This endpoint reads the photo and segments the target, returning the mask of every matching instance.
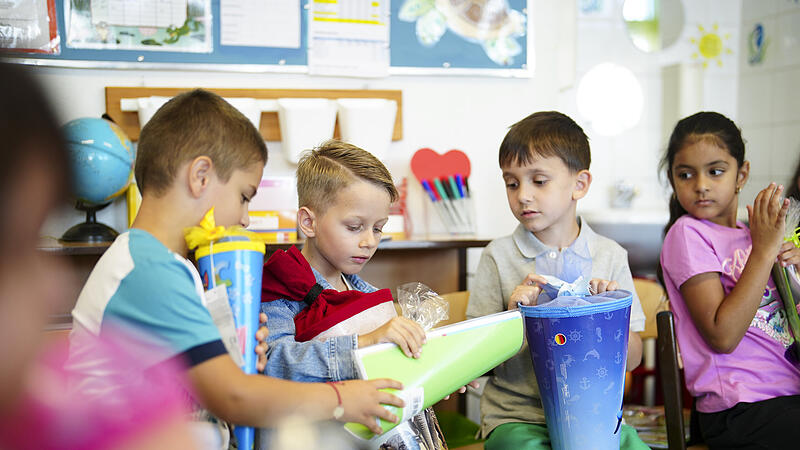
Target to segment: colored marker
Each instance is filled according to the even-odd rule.
[[[458,187],[459,193],[462,198],[466,198],[466,196],[464,186],[464,180],[460,174],[456,174],[455,177],[456,182]]]

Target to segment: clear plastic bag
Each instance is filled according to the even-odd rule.
[[[536,273],[542,276],[548,280],[548,284],[543,287],[543,294],[552,300],[560,296],[569,295],[573,296],[586,295],[591,295],[589,284],[591,278],[592,260],[579,254],[572,248],[567,248],[559,252],[552,251],[547,255],[536,259]],[[588,254],[588,250],[584,249],[583,254]]]
[[[401,285],[397,288],[398,298],[398,302],[401,307],[403,316],[416,322],[426,331],[432,328],[436,323],[449,318],[449,303],[426,285],[418,282],[414,282]]]

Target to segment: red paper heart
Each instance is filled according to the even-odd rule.
[[[443,178],[458,174],[465,178],[469,177],[471,171],[471,167],[469,159],[465,153],[459,150],[451,150],[442,155],[429,148],[423,148],[415,152],[411,160],[411,170],[419,181]]]

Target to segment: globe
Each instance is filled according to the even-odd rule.
[[[67,144],[73,176],[73,194],[77,201],[76,208],[86,212],[88,220],[69,229],[60,240],[70,242],[112,241],[118,233],[109,227],[96,221],[96,211],[106,206],[116,197],[124,193],[128,187],[132,178],[135,155],[134,148],[122,129],[111,121],[99,118],[79,118],[66,123],[62,128]]]
[[[99,118],[80,118],[71,121],[64,125],[63,130],[69,149],[72,172],[74,176],[74,194],[77,199],[87,204],[94,205],[106,204],[126,190],[131,179],[135,154],[131,142],[119,126],[107,120]]]

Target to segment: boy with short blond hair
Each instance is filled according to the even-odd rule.
[[[334,386],[295,383],[277,379],[244,374],[228,354],[206,306],[201,280],[195,268],[188,260],[184,229],[198,224],[209,209],[214,208],[216,223],[221,226],[248,225],[248,204],[256,193],[267,158],[267,149],[259,133],[246,117],[216,94],[199,89],[178,95],[158,110],[141,132],[135,171],[142,198],[140,210],[129,231],[120,235],[97,263],[81,293],[73,313],[74,324],[71,339],[71,353],[81,352],[87,335],[99,335],[114,323],[135,327],[145,339],[163,344],[164,351],[153,355],[152,365],[173,357],[182,357],[188,365],[188,377],[194,398],[214,416],[236,424],[260,427],[275,426],[284,415],[299,413],[313,420],[332,418],[360,422],[376,430],[376,417],[395,418],[379,404],[402,404],[400,399],[377,389],[400,386],[392,380],[360,381]],[[213,427],[205,434],[225,446],[225,432],[217,434]],[[201,408],[195,417],[210,418]]]
[[[381,291],[365,282],[357,274],[374,254],[381,239],[382,228],[388,220],[389,207],[398,195],[390,174],[383,164],[369,152],[345,142],[330,140],[305,154],[299,161],[297,171],[298,209],[298,227],[306,237],[302,250],[290,249],[303,266],[298,268],[314,276],[308,279],[324,289],[332,289],[339,292],[353,290],[369,293],[391,294],[385,289]],[[282,298],[271,285],[272,280],[281,285],[284,280],[276,279],[271,268],[283,268],[294,261],[284,258],[287,253],[278,251],[265,265],[262,311],[267,314],[270,333],[268,340],[270,346],[265,374],[273,376],[304,381],[336,381],[358,377],[352,350],[380,342],[395,342],[410,356],[418,354],[425,332],[414,322],[398,316],[371,333],[337,336],[328,338],[298,341],[298,332],[294,318],[309,305],[301,299]]]
[[[520,223],[512,235],[493,240],[485,249],[478,265],[466,315],[472,318],[516,308],[518,303],[529,305],[536,304],[546,280],[536,272],[536,261],[541,258],[557,260],[569,252],[592,260],[590,288],[597,292],[621,288],[633,292],[627,365],[629,371],[639,364],[641,357],[641,340],[636,332],[644,329],[644,315],[634,288],[625,250],[614,241],[596,234],[576,213],[577,201],[586,195],[592,180],[589,168],[591,159],[588,139],[582,129],[569,116],[554,111],[534,113],[512,126],[500,146],[499,160],[510,209]],[[487,438],[485,449],[549,449],[550,441],[528,346],[526,341],[519,353],[495,368],[481,397],[481,434]],[[623,424],[621,449],[646,448],[632,428]]]
[[[425,338],[425,332],[417,323],[396,314],[389,289],[378,290],[357,275],[374,254],[381,239],[382,229],[388,219],[390,205],[398,195],[389,172],[378,159],[366,151],[350,144],[332,140],[309,152],[301,158],[297,168],[298,210],[298,227],[307,237],[301,252],[294,246],[286,252],[277,251],[264,266],[262,290],[262,311],[267,314],[270,333],[266,374],[293,380],[337,382],[359,377],[354,354],[355,349],[382,342],[396,343],[408,357],[418,357]],[[390,432],[398,434],[403,427],[410,427],[410,433],[422,432],[420,424],[438,430],[432,410],[426,410]],[[432,448],[442,448],[444,441],[440,433],[432,438]],[[392,433],[380,437],[386,442],[391,439]]]

